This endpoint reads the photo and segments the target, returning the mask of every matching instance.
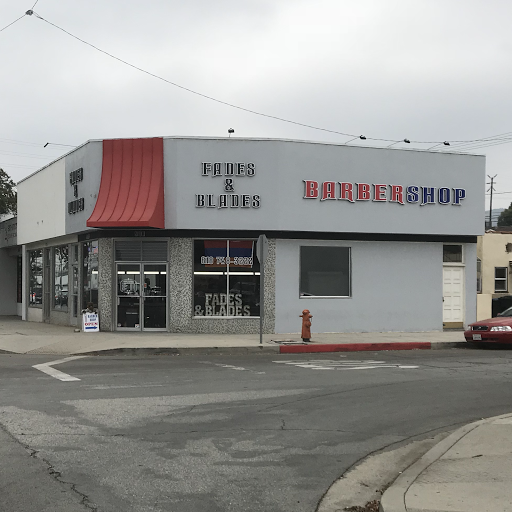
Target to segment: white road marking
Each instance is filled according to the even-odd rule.
[[[164,384],[141,384],[139,385],[83,385],[82,388],[87,388],[93,390],[100,390],[121,389],[139,388],[160,387],[164,387]]]
[[[315,359],[310,361],[288,360],[272,361],[275,363],[288,365],[315,370],[366,370],[382,368],[417,369],[419,366],[392,364],[388,364],[384,361],[370,360],[323,360]]]
[[[259,374],[265,374],[265,372],[256,371],[254,370],[238,366],[231,365],[227,364],[213,363],[208,361],[204,361],[203,364],[209,364],[220,367],[237,371],[248,371],[252,373]]]
[[[82,380],[78,378],[65,373],[55,369],[52,366],[70,361],[80,359],[88,356],[73,356],[70,357],[42,364],[34,365],[33,368],[43,372],[57,379],[65,382],[76,381]]]

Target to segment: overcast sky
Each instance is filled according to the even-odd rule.
[[[369,0],[362,2],[339,0],[72,0],[39,0],[33,10],[47,20],[106,51],[173,82],[245,108],[341,132],[393,140],[438,141],[471,140],[512,132],[512,3],[508,0]],[[198,97],[137,71],[94,50],[34,16],[27,16],[0,33],[0,164],[17,182],[71,148],[53,145],[43,148],[45,142],[78,145],[90,139],[181,135],[194,136],[227,136],[227,128],[234,127],[236,136],[289,138],[344,143],[348,137],[296,126],[250,114]],[[511,143],[474,150],[487,155],[487,174],[497,174],[496,189],[494,207],[508,207],[512,200],[512,138]],[[0,29],[30,9],[35,1],[0,0]],[[401,144],[394,147],[427,148],[433,144]],[[366,145],[387,145],[367,140]]]

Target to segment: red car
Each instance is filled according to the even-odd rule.
[[[502,343],[512,343],[512,307],[500,313],[496,317],[480,321],[470,324],[469,328],[464,333],[466,341]]]

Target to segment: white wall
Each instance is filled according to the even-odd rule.
[[[62,158],[17,185],[18,193],[18,236],[17,241],[19,245],[65,235],[65,217],[67,213],[67,208],[65,196],[65,185],[66,181],[65,170],[65,159]]]
[[[464,325],[466,326],[473,322],[475,322],[477,318],[477,294],[476,290],[477,270],[477,265],[476,261],[477,257],[477,244],[465,244],[464,247],[465,277],[465,314]]]
[[[276,333],[291,333],[300,331],[301,320],[299,316],[303,309],[308,308],[313,315],[312,332],[334,332],[441,331],[443,327],[442,296],[443,255],[441,243],[321,241],[311,240],[285,240],[279,239],[276,248]],[[299,298],[299,257],[301,245],[319,245],[351,247],[352,273],[352,298]],[[472,273],[467,272],[466,295],[475,294],[476,278],[472,280]],[[474,301],[466,300],[467,314],[474,315]]]

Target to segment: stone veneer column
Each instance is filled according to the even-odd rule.
[[[259,332],[259,319],[242,317],[226,319],[193,318],[193,240],[189,238],[171,238],[169,246],[169,288],[170,292],[169,323],[170,332],[203,333],[225,333],[254,334]],[[275,333],[275,269],[276,243],[275,239],[269,239],[269,252],[265,268],[265,304],[264,333]]]
[[[276,250],[276,239],[268,239],[268,256],[265,264],[264,283],[264,313],[263,332],[272,334],[275,333],[275,272]]]
[[[191,332],[190,327],[192,311],[193,257],[193,241],[189,238],[171,238],[169,245],[169,328],[170,332]]]
[[[100,327],[101,331],[113,331],[113,319],[112,306],[113,302],[112,295],[112,287],[113,249],[113,240],[110,238],[100,238],[98,250],[99,252],[99,290],[98,305],[100,321]]]

